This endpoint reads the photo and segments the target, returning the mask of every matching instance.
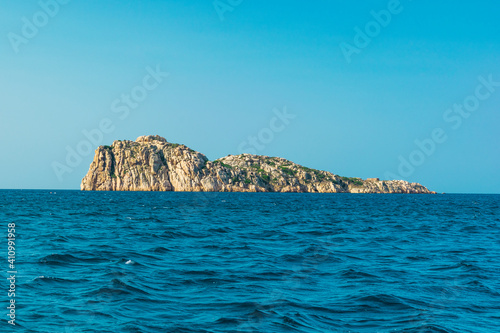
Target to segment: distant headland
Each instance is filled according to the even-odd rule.
[[[227,156],[211,162],[206,156],[181,144],[169,143],[165,138],[158,136],[141,136],[135,141],[123,140],[114,141],[112,146],[102,146],[98,147],[88,173],[82,180],[81,190],[90,191],[158,191],[255,192],[338,193],[413,193],[436,194],[420,184],[399,180],[389,180],[385,181],[374,178],[367,179],[342,177],[329,172],[317,170],[302,166],[282,158],[245,154]]]

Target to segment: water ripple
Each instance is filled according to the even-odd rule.
[[[28,332],[262,332],[270,333],[279,332],[494,332],[498,330],[500,303],[500,195],[344,195],[221,193],[127,193],[61,191],[50,195],[45,191],[0,191],[1,217],[5,223],[14,222],[19,231],[18,280],[19,329]]]

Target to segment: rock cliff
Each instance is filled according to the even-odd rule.
[[[81,189],[89,191],[209,191],[232,192],[308,192],[331,193],[436,193],[419,184],[399,180],[381,181],[376,178],[366,179],[341,177],[332,173],[308,168],[282,158],[246,154],[238,155],[230,155],[214,161],[209,161],[206,156],[183,145],[171,143],[159,136],[141,136],[135,141],[114,141],[112,146],[100,146],[96,151],[88,173],[82,180]]]

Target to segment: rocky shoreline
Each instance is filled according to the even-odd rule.
[[[88,191],[155,191],[262,192],[329,193],[411,193],[436,194],[420,184],[399,180],[382,181],[377,178],[364,179],[343,177],[327,172],[304,167],[282,158],[247,154],[231,155],[210,162],[206,156],[183,145],[171,143],[159,136],[141,136],[135,141],[123,140],[114,141],[112,146],[102,146],[98,147],[88,173],[82,180],[81,190]]]

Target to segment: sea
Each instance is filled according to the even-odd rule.
[[[226,332],[413,332],[500,332],[500,195],[458,194],[421,195],[403,194],[192,193],[170,192],[92,192],[49,190],[1,190],[0,195],[0,217],[2,237],[0,266],[4,279],[0,292],[0,332],[177,332],[181,333]]]

